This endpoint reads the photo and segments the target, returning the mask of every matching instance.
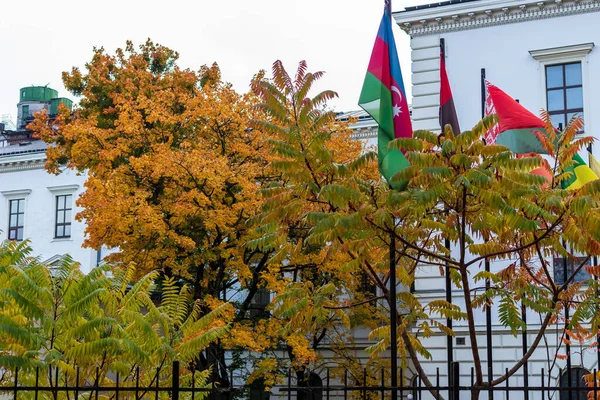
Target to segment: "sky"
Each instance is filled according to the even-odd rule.
[[[217,62],[221,69],[223,79],[231,83],[238,92],[247,92],[251,77],[261,69],[270,70],[274,61],[280,59],[290,73],[294,73],[299,60],[306,60],[310,71],[322,70],[326,73],[314,90],[333,89],[340,95],[328,105],[337,111],[355,110],[383,9],[383,0],[162,0],[104,0],[100,2],[78,2],[59,0],[28,0],[26,10],[19,1],[3,1],[0,10],[0,115],[9,114],[16,119],[20,87],[46,85],[59,91],[59,96],[74,98],[62,86],[61,73],[75,67],[81,68],[91,59],[94,47],[104,47],[110,54],[130,40],[139,45],[149,38],[180,53],[179,66],[196,70],[202,65]],[[407,96],[410,100],[410,45],[408,35],[393,25]],[[407,6],[432,2],[427,0],[411,0],[400,2],[396,0],[392,4],[393,11],[400,11]]]

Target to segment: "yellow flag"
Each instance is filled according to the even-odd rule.
[[[589,155],[589,165],[591,170],[599,177],[600,177],[600,163],[590,152]]]

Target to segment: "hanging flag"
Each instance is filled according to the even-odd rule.
[[[389,182],[396,173],[409,166],[409,161],[401,151],[394,149],[388,149],[388,143],[396,138],[407,137],[412,137],[412,127],[397,53],[391,25],[390,16],[386,10],[383,16],[375,42],[360,96],[359,105],[379,124],[378,135],[379,170]],[[406,183],[397,183],[392,186],[400,191]]]
[[[443,49],[440,53],[440,103],[439,116],[440,124],[443,134],[444,129],[447,124],[451,125],[453,132],[457,135],[461,132],[459,125],[456,111],[450,86],[445,66],[444,56],[445,56]]]
[[[508,147],[515,153],[519,154],[532,152],[542,154],[547,152],[542,147],[538,139],[532,131],[537,130],[544,131],[545,126],[544,122],[500,89],[486,81],[487,94],[486,103],[486,113],[494,113],[498,115],[499,122],[496,129],[491,129],[486,136],[486,143],[490,145],[494,143]]]
[[[600,177],[600,161],[599,161],[593,156],[591,152],[588,152],[589,158],[589,165],[590,169],[594,172],[596,176]]]
[[[561,182],[563,189],[574,190],[580,188],[589,182],[598,179],[598,175],[596,175],[588,165],[587,165],[579,154],[576,154],[573,158],[574,164],[567,168],[566,171],[571,172],[570,177],[565,180]]]

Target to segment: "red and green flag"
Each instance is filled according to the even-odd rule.
[[[441,84],[440,89],[440,104],[439,115],[440,125],[443,132],[446,125],[450,124],[455,135],[460,134],[460,128],[451,90],[445,66],[444,56],[444,52],[440,51],[440,80]]]
[[[403,82],[389,14],[386,10],[383,16],[375,42],[359,101],[359,105],[378,123],[378,148],[379,170],[389,183],[394,175],[409,165],[409,161],[401,151],[394,149],[388,149],[388,143],[396,138],[412,137],[412,126]],[[398,183],[391,185],[396,189],[401,189],[403,184]]]
[[[533,131],[538,130],[544,131],[545,125],[543,121],[525,108],[515,100],[497,87],[486,81],[487,92],[486,107],[486,114],[496,113],[500,122],[486,134],[486,144],[498,144],[508,147],[516,154],[533,153],[543,154],[546,153]]]

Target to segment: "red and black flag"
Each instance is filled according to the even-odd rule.
[[[446,71],[444,59],[445,57],[444,40],[441,38],[440,45],[440,81],[441,85],[440,90],[440,105],[439,116],[440,124],[443,134],[444,128],[447,124],[451,125],[453,132],[457,135],[461,132],[459,125],[456,111],[450,86]]]

